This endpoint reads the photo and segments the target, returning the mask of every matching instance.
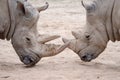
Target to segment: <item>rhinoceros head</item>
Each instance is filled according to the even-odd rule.
[[[39,12],[43,11],[43,10],[47,9],[48,5],[48,3],[45,4],[47,5],[37,8],[37,9],[32,6],[27,2],[25,1],[26,2],[21,3],[23,2],[17,2],[16,19],[16,27],[12,38],[11,39],[12,44],[19,57],[22,62],[28,66],[32,66],[36,64],[42,57],[52,56],[57,54],[64,50],[68,45],[68,44],[60,45],[48,44],[44,44],[47,42],[55,39],[59,37],[60,36],[55,35],[51,36],[43,35],[38,34],[37,28],[37,24],[39,17]]]
[[[82,60],[86,62],[90,62],[91,60],[96,58],[101,52],[103,52],[106,47],[108,39],[107,39],[106,35],[105,31],[106,32],[104,28],[105,28],[103,23],[101,19],[98,14],[100,13],[97,12],[97,8],[95,3],[89,4],[83,3],[82,1],[82,3],[86,10],[87,14],[86,18],[87,17],[86,21],[87,20],[85,27],[86,28],[85,31],[81,31],[77,32],[73,31],[72,34],[75,38],[76,39],[70,40],[63,38],[63,42],[70,42],[69,48],[79,55],[81,59]]]

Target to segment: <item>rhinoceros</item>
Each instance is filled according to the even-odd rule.
[[[89,62],[95,59],[104,51],[106,47],[108,42],[110,41],[114,42],[116,41],[120,41],[120,0],[94,0],[90,1],[91,0],[87,1],[81,1],[84,8],[85,8],[86,12],[86,24],[84,29],[79,31],[72,31],[72,35],[76,38],[71,40],[64,38],[63,39],[63,40],[66,44],[66,42],[70,42],[69,48],[74,51],[74,52],[78,54],[78,55],[81,59],[82,60],[86,62]]]
[[[44,6],[38,7],[36,8],[31,5],[27,0],[0,0],[0,39],[7,40],[11,40],[13,47],[18,55],[20,59],[24,64],[28,66],[32,66],[34,65],[43,57],[53,56],[59,53],[65,49],[68,45],[68,43],[66,44],[61,45],[49,44],[44,44],[47,42],[55,39],[59,37],[58,35],[48,36],[50,35],[42,35],[38,33],[37,28],[37,24],[39,17],[39,12],[46,10],[48,8],[49,4],[47,2]]]

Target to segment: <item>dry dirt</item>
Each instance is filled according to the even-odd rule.
[[[24,64],[20,62],[20,61],[14,50],[11,45],[10,42],[0,40],[0,80],[120,80],[120,43],[118,42],[115,43],[109,42],[108,46],[104,52],[96,59],[93,61],[89,63],[82,62],[79,58],[75,53],[68,49],[67,49],[58,55],[53,57],[45,58],[44,58],[34,67],[30,68],[26,68]],[[81,29],[81,31],[84,27],[83,26],[85,23],[85,11],[81,4],[80,0],[31,0],[31,3],[36,6],[43,5],[45,1],[49,2],[50,6],[46,11],[40,13],[40,17],[38,25],[38,29],[41,34],[57,34],[67,38],[73,38],[71,34],[72,29],[73,30],[77,30]],[[61,38],[60,39],[53,41],[50,43],[54,43],[59,44],[57,43],[63,44]]]

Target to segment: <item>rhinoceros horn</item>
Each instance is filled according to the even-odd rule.
[[[45,5],[41,7],[37,7],[37,10],[40,12],[46,10],[49,6],[48,2],[47,1]]]
[[[81,31],[77,32],[76,31],[72,31],[72,35],[76,38],[74,39],[69,40],[65,38],[62,39],[64,43],[70,42],[69,43],[69,44],[68,48],[72,50],[77,53],[81,50],[85,48],[84,47],[88,46],[87,45],[85,41],[87,40],[84,40],[83,35],[83,33]]]
[[[76,44],[77,40],[73,39],[74,40],[69,40],[65,38],[62,38],[63,42],[65,43],[69,43],[69,44],[68,48],[73,50],[75,53],[76,49]]]
[[[47,35],[39,35],[38,41],[43,44],[52,40],[56,39],[60,37],[59,35],[55,35],[51,36]]]
[[[79,31],[80,32],[72,31],[72,35],[76,38],[74,39],[80,39],[81,38],[81,34],[83,34]]]
[[[69,42],[64,43],[66,44],[61,45],[49,44],[44,44],[47,42],[53,40],[57,38],[59,38],[59,36],[58,35],[50,36],[46,37],[45,35],[43,38],[43,34],[41,37],[40,35],[39,41],[41,48],[41,50],[39,56],[42,57],[47,57],[56,55],[61,52],[67,47],[69,46]]]

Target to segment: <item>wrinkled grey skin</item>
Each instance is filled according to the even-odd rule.
[[[12,4],[12,9],[14,8],[15,26],[16,24],[15,30],[13,32],[13,36],[11,38],[11,42],[14,48],[20,59],[25,65],[29,66],[33,66],[43,57],[53,56],[59,53],[65,49],[68,45],[68,43],[63,45],[48,44],[44,44],[47,42],[55,39],[59,37],[60,36],[55,35],[51,36],[43,35],[38,34],[37,28],[37,24],[39,17],[39,12],[40,12],[48,8],[48,3],[46,3],[46,5],[41,7],[35,8],[25,0],[13,0],[14,4]],[[6,31],[9,27],[11,23],[9,18],[10,18],[7,4],[7,0],[0,0],[0,8],[3,8],[1,9],[0,10],[0,39],[4,39],[7,38],[6,33],[9,35],[12,32],[8,32]]]
[[[107,44],[110,40],[114,42],[120,40],[120,0],[97,0],[89,1],[85,0],[87,1],[82,1],[82,4],[83,6],[86,10],[86,21],[85,30],[84,30],[80,32],[76,32],[74,31],[72,32],[73,36],[77,39],[70,40],[63,38],[63,41],[66,42],[70,42],[69,48],[79,55],[82,61],[89,62],[94,59],[98,57],[105,49],[107,45]]]

